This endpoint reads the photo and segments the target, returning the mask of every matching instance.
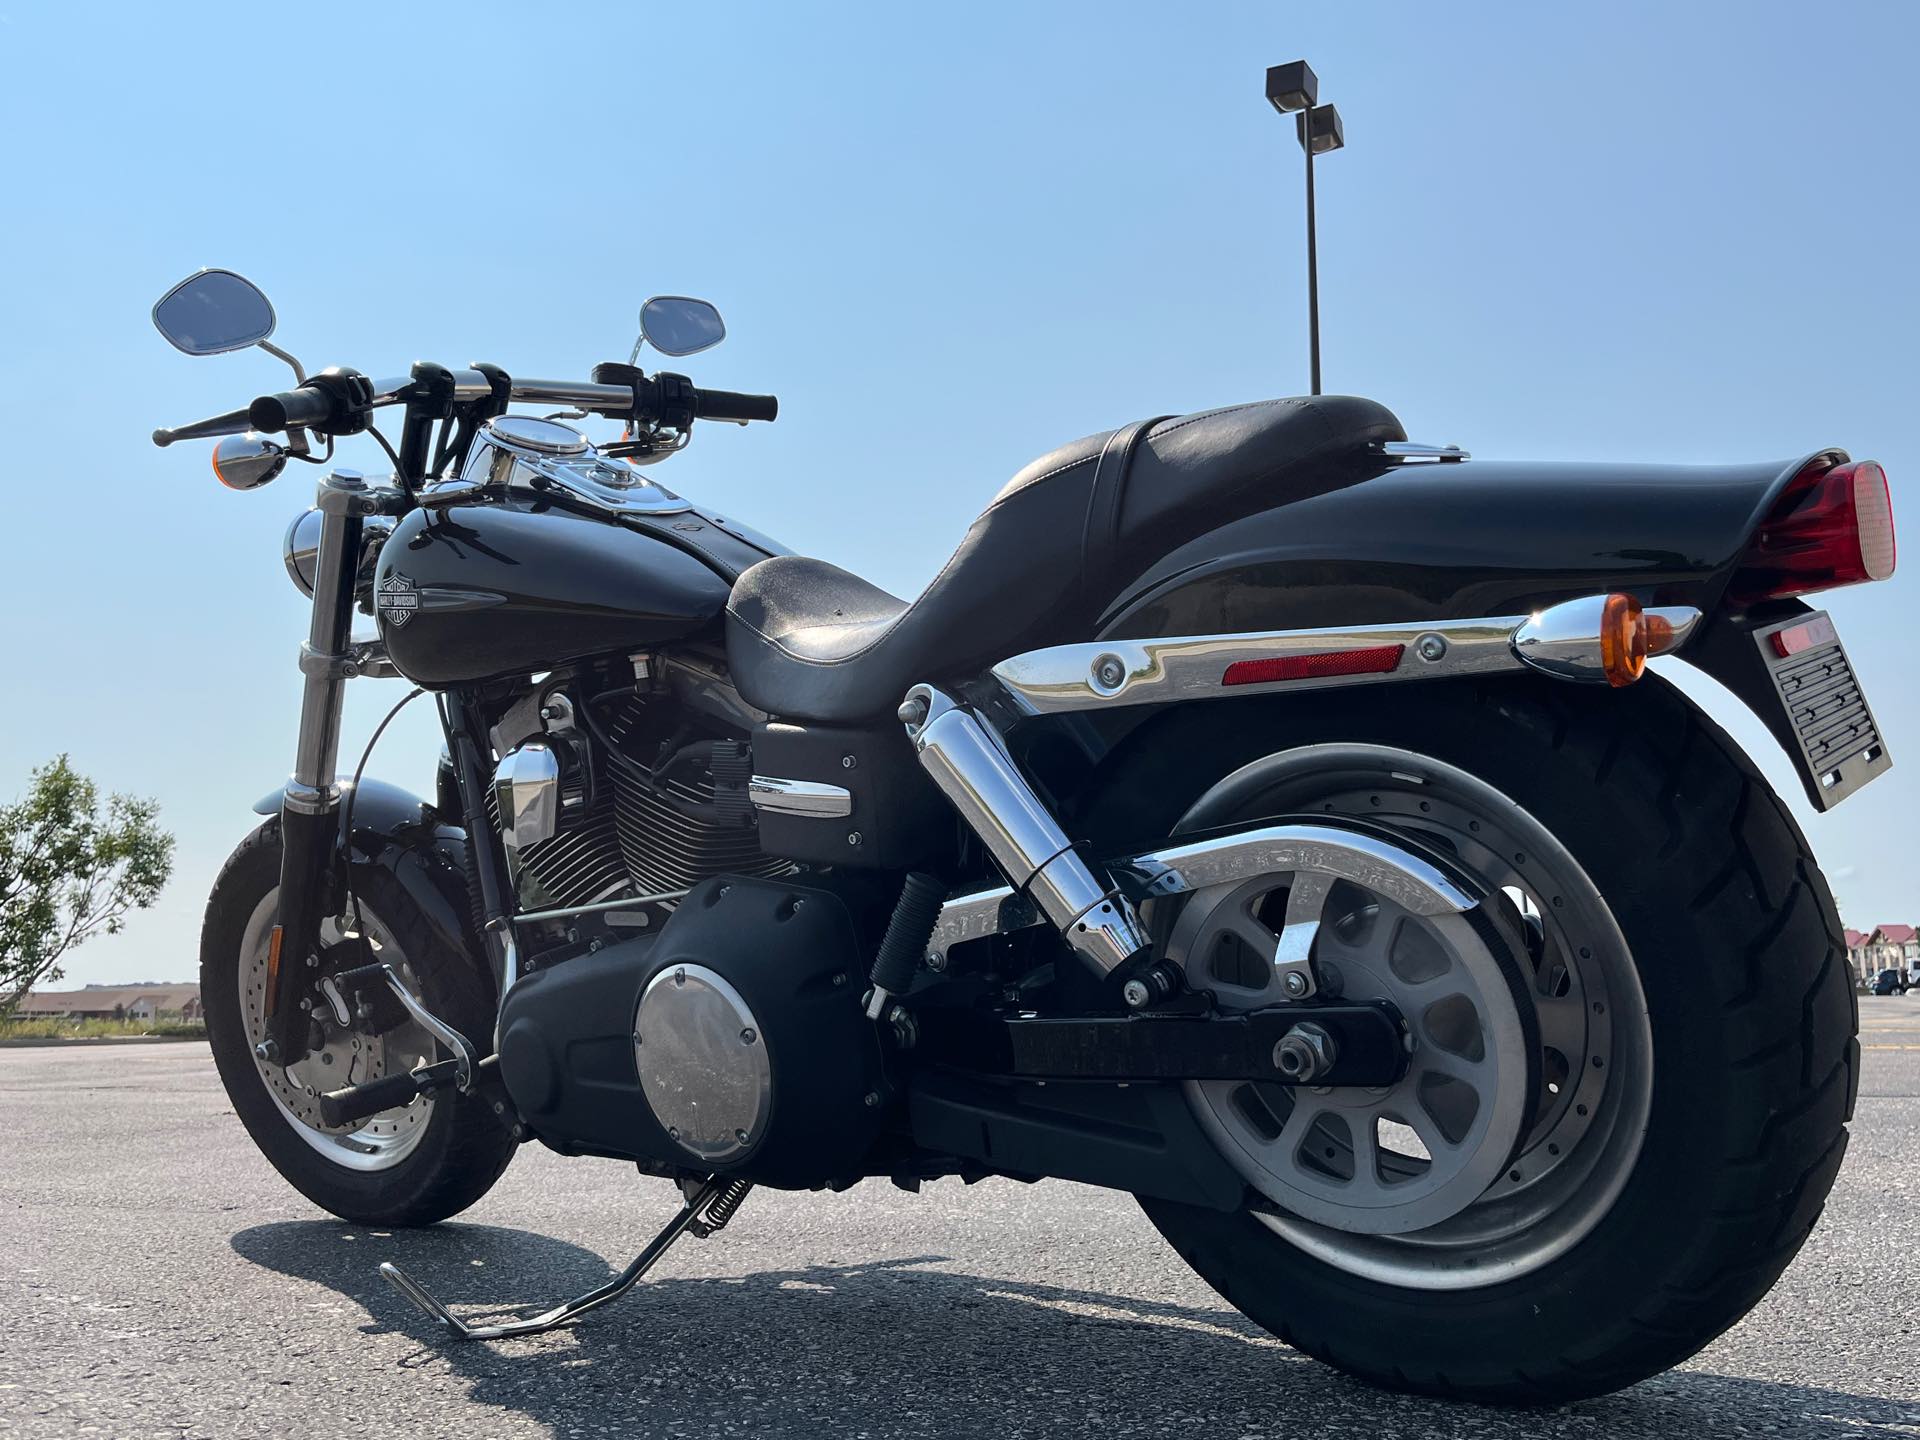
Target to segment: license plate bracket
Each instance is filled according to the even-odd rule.
[[[1786,733],[1773,726],[1783,740],[1788,737],[1810,799],[1822,811],[1828,810],[1891,768],[1891,757],[1832,619],[1823,611],[1808,611],[1750,632],[1781,709]]]

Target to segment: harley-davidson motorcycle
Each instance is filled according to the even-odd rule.
[[[675,296],[648,300],[634,353],[578,382],[420,362],[396,379],[301,367],[271,343],[273,308],[249,281],[217,268],[187,278],[155,306],[157,328],[189,355],[261,345],[295,367],[296,387],[154,439],[214,438],[217,477],[247,491],[363,432],[387,451],[389,479],[329,469],[286,535],[286,572],[312,603],[294,770],[218,877],[204,924],[202,984],[214,1055],[234,1108],[274,1167],[314,1203],[359,1224],[425,1225],[471,1206],[525,1143],[628,1162],[679,1187],[678,1215],[617,1280],[535,1316],[471,1325],[395,1267],[386,1277],[456,1337],[490,1339],[551,1329],[628,1290],[679,1236],[719,1231],[754,1186],[836,1190],[867,1180],[1063,1179],[1133,1192],[1168,1243],[1234,1306],[1299,1349],[1387,1387],[1507,1402],[1566,1399],[1624,1385],[1684,1359],[1755,1306],[1809,1235],[1842,1160],[1858,1074],[1855,1001],[1832,897],[1801,832],[1745,755],[1647,662],[1670,655],[1711,674],[1770,727],[1825,810],[1891,763],[1832,621],[1798,597],[1891,574],[1895,547],[1885,474],[1835,448],[1766,463],[1714,466],[1493,463],[1409,440],[1388,408],[1354,396],[1294,397],[1137,421],[1042,456],[998,491],[924,593],[910,603],[662,486],[655,474],[704,424],[774,420],[775,397],[715,391],[638,361],[698,353],[725,333],[711,304]],[[355,676],[402,677],[437,704],[446,747],[423,798],[339,769],[342,687]]]

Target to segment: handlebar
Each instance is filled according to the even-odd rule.
[[[336,403],[333,395],[318,388],[302,387],[291,391],[262,396],[252,402],[246,413],[251,429],[269,433],[295,428],[307,428],[326,425],[334,416]]]
[[[697,390],[696,413],[699,418],[745,423],[751,421],[774,421],[777,417],[778,397],[709,389]]]
[[[157,428],[151,435],[155,446],[165,447],[179,440],[226,436],[250,429],[271,433],[293,428],[329,429],[345,421],[339,387],[320,376],[320,382],[257,398],[248,407],[176,428]],[[530,379],[512,379],[510,387],[511,401],[569,405],[614,418],[631,417],[636,405],[636,385]],[[678,393],[691,401],[692,413],[696,418],[742,423],[777,419],[778,397],[719,390],[703,390],[684,383]],[[416,393],[411,376],[369,382],[357,376],[371,409],[402,403]],[[488,393],[485,376],[475,371],[453,371],[458,399],[471,399]],[[657,388],[649,381],[641,387],[644,399]]]

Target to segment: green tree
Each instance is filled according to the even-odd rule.
[[[0,1020],[11,1014],[32,986],[61,978],[61,958],[95,934],[119,932],[129,911],[151,906],[171,873],[174,838],[156,825],[157,802],[115,794],[102,805],[96,786],[60,756],[32,773],[26,796],[15,804],[0,807]]]

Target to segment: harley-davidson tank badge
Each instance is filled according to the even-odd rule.
[[[379,614],[385,621],[395,626],[404,626],[419,609],[420,597],[415,584],[405,576],[395,572],[380,582],[376,594],[376,607]]]

